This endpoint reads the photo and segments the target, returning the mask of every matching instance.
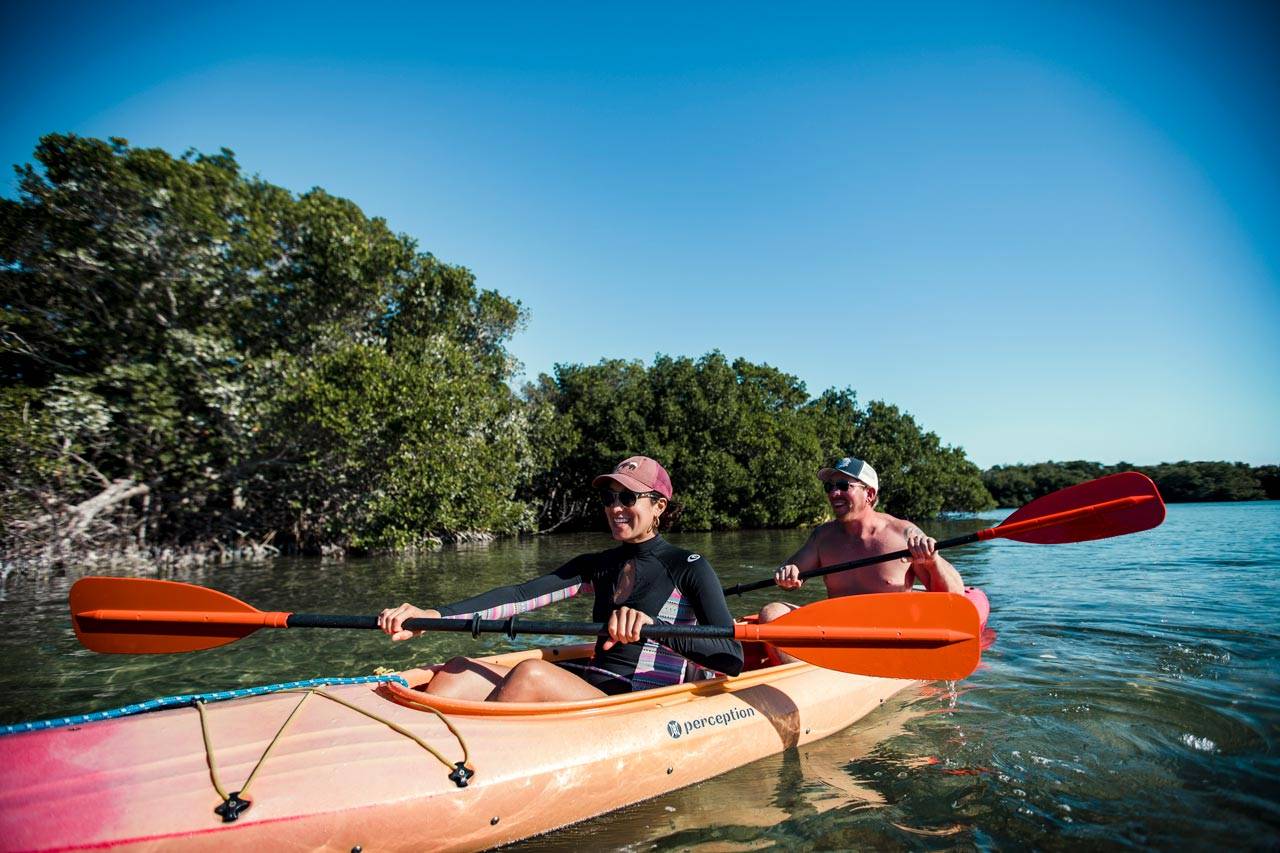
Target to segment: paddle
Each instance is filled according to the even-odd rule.
[[[961,594],[881,594],[829,599],[804,606],[771,623],[716,626],[649,625],[642,629],[643,638],[702,637],[767,642],[796,658],[829,669],[887,677],[928,680],[964,678],[974,670],[978,664],[980,627],[976,609]],[[193,651],[225,645],[263,628],[377,628],[377,617],[264,612],[224,593],[202,587],[169,581],[132,578],[86,577],[74,584],[69,597],[76,636],[87,649],[107,653],[159,653]],[[602,636],[606,633],[601,624],[469,619],[415,618],[403,623],[408,630],[517,634]]]
[[[1164,504],[1154,483],[1145,475],[1135,472],[1123,472],[1064,488],[1031,501],[995,527],[937,542],[938,550],[996,538],[1006,538],[1027,543],[1052,544],[1088,541],[1143,531],[1158,526],[1166,516]],[[824,567],[800,573],[799,578],[816,577],[910,556],[909,549],[902,550]],[[735,595],[776,585],[772,578],[723,589],[725,595]]]

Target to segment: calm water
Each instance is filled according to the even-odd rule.
[[[1280,503],[1173,505],[1164,526],[1138,535],[1075,545],[1040,546],[997,541],[950,552],[967,581],[986,588],[998,637],[978,672],[949,692],[943,684],[912,689],[844,733],[515,849],[826,849],[1075,848],[1276,848],[1280,825]],[[96,655],[78,648],[69,626],[65,599],[72,578],[37,580],[11,575],[0,590],[0,723],[106,708],[156,696],[329,675],[369,674],[376,665],[399,668],[460,653],[481,654],[523,646],[523,639],[432,636],[394,647],[374,632],[264,631],[220,649],[180,656],[129,657]],[[604,534],[506,542],[395,561],[290,561],[172,574],[171,578],[215,586],[264,609],[365,614],[406,599],[419,603],[450,600],[554,568],[571,554],[606,546]],[[795,531],[683,535],[671,538],[708,556],[727,584],[766,576],[804,537]],[[939,538],[992,525],[997,514],[932,526]],[[572,600],[539,615],[586,619],[588,602]],[[744,613],[773,597],[765,590],[730,603]],[[797,599],[818,596],[820,585]]]

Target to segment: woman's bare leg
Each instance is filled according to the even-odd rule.
[[[437,670],[425,688],[425,692],[442,697],[483,701],[503,680],[512,669],[508,667],[463,657],[454,657]]]
[[[758,619],[759,624],[770,622],[799,608],[798,606],[784,602],[773,602],[766,605],[761,609]],[[778,664],[794,662],[796,658],[779,651],[771,645],[765,644],[766,653],[771,663]]]
[[[531,659],[516,664],[502,682],[488,696],[488,701],[527,702],[568,701],[597,698],[607,695],[581,678],[545,660]]]

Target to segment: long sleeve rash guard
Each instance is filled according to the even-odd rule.
[[[673,546],[659,536],[638,544],[624,544],[603,552],[578,556],[553,572],[518,585],[494,589],[475,597],[437,608],[444,617],[469,617],[478,612],[485,619],[500,619],[542,607],[586,590],[594,590],[593,621],[604,623],[615,609],[624,606],[643,612],[660,623],[731,626],[733,622],[718,579],[705,557]],[[598,638],[592,659],[585,663],[565,662],[578,674],[608,694],[683,682],[698,677],[698,667],[732,675],[739,674],[743,665],[742,647],[736,640],[705,638],[665,638],[662,644],[649,640],[603,649],[604,638]]]

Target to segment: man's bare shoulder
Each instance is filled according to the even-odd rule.
[[[883,512],[876,512],[877,521],[886,529],[900,534],[911,528],[917,526],[911,522],[891,515]]]
[[[809,538],[810,542],[818,542],[830,539],[835,536],[839,536],[843,535],[843,530],[838,521],[827,521],[817,526],[812,532]]]

